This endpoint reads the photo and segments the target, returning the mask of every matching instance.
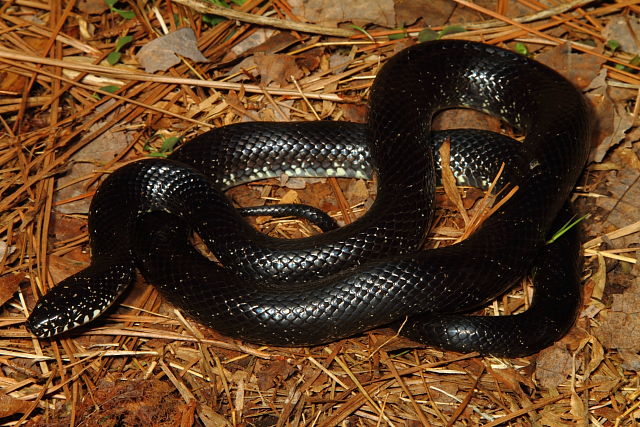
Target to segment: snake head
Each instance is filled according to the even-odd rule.
[[[77,310],[73,309],[73,304],[65,298],[66,292],[59,292],[63,289],[58,290],[59,286],[39,300],[32,313],[27,320],[27,328],[35,335],[41,338],[45,338],[60,334],[84,323],[83,320]]]
[[[133,266],[130,262],[122,264],[111,264],[104,266],[91,266],[64,280],[38,301],[27,321],[27,327],[36,337],[45,338],[55,336],[88,323],[97,318],[115,302],[119,296],[133,280],[134,274]]]

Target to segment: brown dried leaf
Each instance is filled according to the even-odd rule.
[[[456,7],[452,13],[446,24],[454,24],[483,21],[487,19],[487,17],[481,13],[470,8],[464,7]],[[506,7],[504,13],[505,16],[510,17],[516,17],[531,13],[532,9],[523,5],[523,3],[515,1],[507,1],[509,2],[504,2]],[[498,1],[494,0],[474,0],[474,3],[482,7],[492,10],[498,10]]]
[[[444,25],[448,20],[457,5],[449,0],[395,0],[396,26],[400,27],[413,24],[420,18],[428,19],[428,25],[435,26]]]
[[[81,12],[92,15],[99,14],[103,13],[109,9],[105,1],[103,0],[77,0],[76,6]]]
[[[626,97],[620,94],[627,93],[626,98],[631,99],[635,97],[635,92],[611,88],[606,85],[606,78],[607,70],[603,69],[598,76],[593,81],[590,87],[593,91],[589,93],[589,98],[595,107],[595,114],[598,126],[597,127],[598,132],[595,136],[596,146],[591,151],[591,160],[597,162],[601,162],[610,149],[621,141],[625,139],[626,133],[634,122],[634,118],[632,114],[626,110],[625,102],[620,102]]]
[[[438,130],[464,128],[483,129],[497,132],[501,132],[501,123],[500,119],[479,111],[467,109],[449,109],[437,114],[433,121],[432,128]]]
[[[495,378],[502,386],[508,389],[518,393],[522,393],[522,390],[519,384],[523,384],[530,388],[535,387],[531,379],[523,375],[515,369],[510,367],[506,367],[502,369],[490,369],[491,376]]]
[[[640,32],[640,23],[636,18],[632,19],[625,15],[620,14],[609,20],[602,33],[605,38],[609,40],[614,40],[620,44],[621,49],[627,52],[634,53],[638,52],[640,49],[640,43],[637,36]]]
[[[327,60],[324,54],[324,49],[316,48],[317,49],[312,49],[301,54],[296,56],[296,65],[307,73],[317,70],[320,67],[322,62]]]
[[[55,283],[57,283],[75,273],[88,266],[90,261],[90,256],[88,252],[83,253],[80,248],[77,248],[72,251],[61,256],[54,255],[50,255],[49,260],[49,267],[51,275]]]
[[[76,182],[80,178],[91,177],[97,167],[104,165],[111,160],[130,144],[130,133],[125,131],[109,130],[102,134],[91,143],[80,150],[74,155],[66,174],[56,181],[56,186],[62,189],[55,191],[54,202],[75,198],[89,192],[84,181]],[[56,212],[69,213],[88,213],[90,198],[86,197],[70,203],[63,204],[55,208]],[[104,124],[98,123],[92,127],[91,132]]]
[[[263,391],[269,390],[276,385],[281,383],[291,376],[291,375],[295,370],[293,366],[286,361],[281,359],[276,359],[274,360],[261,360],[257,362],[258,368],[257,366],[256,375],[258,388]]]
[[[638,221],[638,213],[640,209],[640,160],[634,150],[621,147],[612,152],[611,160],[618,165],[618,170],[607,174],[603,182],[596,191],[601,194],[605,194],[609,197],[601,197],[596,199],[596,206],[604,210],[606,216],[594,219],[590,232],[595,235],[604,234],[625,227]],[[636,232],[612,241],[614,248],[626,248],[640,243],[640,232]]]
[[[336,24],[344,22],[352,22],[357,25],[363,25],[372,23],[387,27],[394,27],[396,20],[393,0],[354,0],[337,2],[333,0],[289,0],[289,3],[295,15],[303,17],[310,22],[328,24]]]
[[[618,351],[623,359],[622,367],[628,370],[636,371],[636,372],[640,371],[640,355],[635,352],[623,349]]]
[[[279,204],[286,204],[299,203],[299,197],[297,191],[293,190],[288,190],[281,198],[279,201]]]
[[[602,301],[606,284],[606,265],[603,254],[598,254],[597,259],[597,263],[598,267],[595,273],[593,274],[592,279],[594,283],[593,289],[591,293],[591,297],[598,301]]]
[[[299,193],[300,201],[302,203],[318,207],[320,209],[326,212],[336,211],[338,208],[338,204],[334,194],[330,186],[319,183],[308,185],[304,192]]]
[[[7,395],[0,395],[0,418],[8,417],[18,413],[24,413],[30,409],[31,402],[20,400]]]
[[[541,386],[547,388],[556,388],[561,384],[566,381],[569,375],[572,371],[572,355],[562,346],[557,344],[540,352],[536,362],[536,367],[535,374]]]
[[[274,53],[269,50],[257,49],[269,41],[269,40],[275,32],[273,29],[258,29],[239,43],[235,44],[223,58],[221,62],[231,61],[241,56],[245,56],[255,50],[257,52],[263,52]]]
[[[81,218],[58,215],[52,225],[51,231],[57,241],[69,240],[80,236],[86,232],[87,221]]]
[[[285,49],[298,42],[299,42],[299,38],[295,36],[289,32],[276,32],[275,34],[271,35],[263,42],[258,45],[251,48],[245,53],[250,54],[261,52],[266,53],[276,53]]]
[[[20,283],[25,279],[25,274],[21,273],[15,274],[11,273],[0,276],[0,307],[6,302],[13,297],[14,294],[18,291]]]
[[[369,190],[366,184],[366,181],[358,179],[350,182],[344,192],[345,197],[350,205],[352,206],[362,202],[369,197]]]
[[[367,106],[363,104],[342,104],[341,108],[343,115],[343,120],[347,121],[359,123],[365,123],[367,114]]]
[[[588,425],[586,422],[587,416],[588,416],[585,405],[579,395],[573,389],[571,392],[571,397],[570,401],[571,411],[570,411],[574,418],[577,422],[577,425],[584,425],[584,426]]]
[[[613,303],[607,314],[606,318],[595,332],[595,334],[605,347],[618,349],[625,360],[623,366],[629,365],[638,368],[638,357],[637,353],[640,352],[640,283],[636,283],[636,285],[629,288],[621,294],[613,295]]]
[[[285,86],[288,82],[292,81],[292,76],[296,79],[303,77],[304,73],[298,66],[294,57],[283,54],[260,54],[253,55],[255,63],[262,80],[262,83],[266,86],[273,82],[277,83],[281,87]]]
[[[186,57],[196,62],[208,62],[208,60],[198,49],[196,37],[192,28],[183,28],[151,41],[142,47],[136,55],[137,59],[148,73],[153,73],[160,70],[165,71],[180,62],[180,58],[178,55]]]
[[[13,93],[18,94],[22,92],[28,81],[28,77],[7,71],[2,71],[0,74],[0,92],[4,94],[9,93]]]
[[[557,71],[581,89],[587,88],[598,74],[604,59],[595,55],[571,53],[571,49],[570,44],[566,43],[544,51],[544,52],[536,56],[536,60],[543,63]]]
[[[231,198],[237,205],[245,207],[250,206],[259,206],[264,205],[264,199],[261,198],[260,189],[264,187],[249,185],[243,185],[232,188],[227,191],[227,196]]]
[[[558,413],[558,409],[553,405],[548,405],[547,407],[543,408],[540,419],[538,421],[538,425],[543,426],[554,426],[573,425],[572,423],[568,423],[563,417],[564,414]]]
[[[291,33],[287,32],[277,32],[271,29],[259,29],[254,32],[248,37],[235,45],[227,52],[220,62],[219,66],[242,57],[257,53],[277,53],[298,42],[300,40]]]

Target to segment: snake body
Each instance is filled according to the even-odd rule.
[[[215,129],[188,143],[168,159],[146,159],[125,166],[104,180],[92,202],[89,218],[92,261],[89,267],[59,284],[39,301],[27,324],[37,336],[51,336],[93,320],[106,310],[132,281],[136,266],[174,302],[200,321],[228,335],[249,341],[274,345],[315,345],[406,319],[401,331],[413,339],[445,348],[513,356],[532,353],[561,336],[572,323],[579,303],[578,252],[574,231],[552,245],[544,245],[586,161],[589,145],[589,113],[582,95],[559,74],[533,60],[496,47],[471,42],[450,40],[419,44],[399,52],[382,67],[372,88],[367,125],[332,122],[242,124]],[[350,225],[309,238],[286,240],[267,237],[249,226],[222,192],[232,185],[282,173],[304,176],[370,176],[375,170],[378,186],[377,199],[365,215]],[[499,117],[524,133],[524,143],[481,137],[482,132],[454,132],[444,136],[451,139],[453,165],[461,182],[485,187],[503,160],[509,164],[506,180],[519,189],[467,239],[455,245],[430,251],[419,250],[433,214],[437,137],[431,137],[430,123],[435,112],[452,107],[475,108]],[[491,318],[456,315],[477,309],[505,291],[536,266],[536,292],[531,308],[522,315]],[[205,260],[187,242],[191,229],[198,233],[222,265]]]

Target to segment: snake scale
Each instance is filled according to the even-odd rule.
[[[545,244],[550,234],[570,214],[566,202],[587,160],[590,136],[589,110],[581,93],[555,71],[531,59],[494,46],[459,40],[420,43],[397,53],[380,69],[370,92],[368,120],[365,125],[342,122],[243,123],[214,129],[192,140],[167,159],[144,159],[119,168],[101,184],[90,207],[89,228],[92,259],[90,266],[60,283],[40,299],[28,320],[28,328],[39,337],[52,336],[92,321],[105,311],[134,279],[136,267],[173,302],[198,320],[233,338],[279,346],[311,346],[351,336],[376,327],[401,324],[401,334],[423,343],[453,350],[514,357],[532,353],[560,338],[573,323],[580,302],[578,237],[573,229],[552,244]],[[278,175],[370,177],[375,171],[378,195],[365,215],[346,226],[304,239],[276,239],[255,231],[222,192],[232,185]],[[420,250],[432,219],[438,145],[445,139],[451,140],[452,166],[459,182],[485,188],[503,162],[508,165],[502,184],[519,187],[516,192],[468,238],[454,245],[433,250]],[[525,135],[522,143],[480,130],[432,133],[429,126],[435,113],[451,107],[473,108],[495,115]],[[466,315],[496,298],[533,270],[534,296],[530,308],[520,315],[492,317]],[[195,231],[220,262],[205,260],[188,241]]]

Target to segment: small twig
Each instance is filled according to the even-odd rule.
[[[558,5],[558,6],[546,9],[529,15],[513,18],[513,20],[519,23],[527,23],[548,18],[568,11],[572,9],[582,7],[596,0],[574,0],[574,1]],[[486,29],[498,27],[506,25],[504,21],[497,19],[494,19],[475,23],[464,24],[464,27],[468,29]]]
[[[350,37],[357,34],[355,31],[346,29],[328,27],[312,24],[307,24],[256,15],[237,11],[230,8],[225,8],[200,0],[174,0],[174,2],[191,8],[200,13],[212,14],[244,22],[284,29],[317,34],[341,37]]]
[[[222,90],[245,90],[246,92],[263,94],[266,89],[271,95],[292,96],[299,97],[299,91],[290,89],[266,88],[255,85],[218,81],[170,77],[143,73],[133,70],[125,70],[115,67],[75,63],[70,61],[58,60],[24,54],[16,51],[0,48],[0,58],[13,59],[21,62],[15,63],[7,60],[7,62],[21,68],[33,70],[22,63],[27,62],[48,65],[100,75],[106,75],[123,80],[136,81],[145,81],[157,83],[167,83],[179,85],[207,87]],[[349,98],[333,94],[304,92],[306,98],[340,102],[350,102]],[[57,77],[53,77],[74,85],[98,92],[99,90],[87,85]],[[40,72],[50,77],[50,73]],[[112,96],[114,94],[106,93]]]

